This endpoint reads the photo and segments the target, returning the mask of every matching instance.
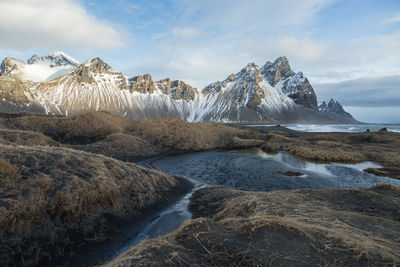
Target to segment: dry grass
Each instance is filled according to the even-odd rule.
[[[1,114],[0,119],[0,127],[5,129],[0,131],[0,143],[32,146],[37,145],[66,145],[72,148],[110,156],[125,161],[132,161],[160,154],[210,150],[220,148],[224,149],[245,148],[259,146],[262,142],[256,132],[231,127],[216,123],[189,123],[177,118],[170,118],[154,120],[135,121],[105,112],[86,112],[68,117],[60,116],[47,116],[32,114]],[[3,139],[1,133],[9,132],[9,136],[15,134],[14,138]]]
[[[145,241],[125,253],[106,266],[264,266],[268,265],[295,266],[303,265],[310,266],[366,266],[370,265],[387,266],[394,266],[400,263],[400,244],[397,238],[400,231],[400,187],[385,185],[362,190],[341,190],[337,189],[325,190],[280,191],[264,193],[237,191],[222,187],[207,188],[196,192],[191,203],[191,207],[197,218],[186,223],[176,232],[166,237]]]
[[[18,168],[7,161],[0,159],[0,177],[3,179],[11,179],[9,180],[17,179],[20,175]]]
[[[0,208],[0,261],[2,265],[31,265],[48,264],[62,257],[66,257],[73,262],[75,254],[82,245],[103,241],[118,233],[128,221],[140,219],[147,210],[167,202],[182,190],[182,184],[174,178],[156,171],[145,169],[130,163],[124,163],[110,158],[64,148],[42,147],[26,147],[0,146]]]
[[[7,145],[11,145],[34,146],[58,146],[59,144],[50,138],[40,133],[33,132],[29,131],[14,130],[6,129],[0,129],[0,144]]]
[[[125,126],[131,122],[130,120],[105,112],[85,112],[83,113],[68,117],[62,116],[46,116],[31,114],[24,116],[5,118],[2,123],[4,128],[38,132],[43,134],[51,138],[55,141],[66,144],[88,144],[105,139],[109,135],[115,133],[122,132]]]
[[[359,162],[365,159],[361,153],[342,149],[335,147],[331,148],[331,147],[324,146],[318,145],[320,146],[310,145],[306,146],[288,145],[284,145],[285,151],[286,151],[294,155],[302,158],[307,160],[319,162],[344,162],[346,163]]]
[[[263,140],[257,139],[245,139],[234,136],[232,139],[232,143],[229,145],[229,149],[243,149],[251,147],[257,147],[263,144],[264,142]]]
[[[264,143],[261,147],[262,150],[268,153],[276,153],[281,149],[281,145],[275,142],[266,142],[268,143]]]
[[[118,134],[112,134],[108,136],[104,140],[83,146],[73,148],[78,148],[92,153],[101,154],[121,160],[126,161],[134,161],[148,157],[155,156],[166,150],[162,146],[158,145],[158,146],[151,143],[142,137],[128,134],[116,133]]]
[[[137,134],[155,144],[159,144],[182,151],[199,151],[220,148],[224,148],[233,143],[233,138],[245,136],[246,137],[252,134],[248,131],[242,130],[226,126],[216,123],[209,122],[203,123],[189,123],[177,118],[166,118],[168,119],[152,120],[146,120],[134,123],[128,130],[128,132]]]
[[[354,163],[367,160],[382,164],[386,168],[383,172],[390,177],[400,179],[400,133],[380,131],[376,132],[354,133],[321,133],[299,132],[281,129],[280,131],[275,130],[268,132],[264,129],[255,129],[256,130],[264,133],[265,144],[260,148],[269,153],[274,153],[278,150],[282,150],[304,159],[317,162],[333,162]]]

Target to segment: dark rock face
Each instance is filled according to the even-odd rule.
[[[332,119],[336,121],[345,122],[356,122],[358,121],[354,119],[351,114],[345,111],[339,102],[332,99],[326,104],[324,100],[319,106],[319,111],[323,113]]]
[[[129,88],[131,92],[135,92],[134,91],[142,93],[147,93],[152,94],[156,89],[153,82],[152,78],[150,74],[143,74],[145,75],[140,75],[129,79]]]
[[[182,81],[178,80],[174,80],[174,81],[169,78],[168,78],[155,82],[157,88],[158,88],[165,94],[170,95],[173,100],[183,100],[188,101],[195,100],[198,93],[197,89],[189,85]]]
[[[12,75],[13,72],[18,70],[24,63],[25,62],[12,58],[6,57],[2,62],[0,66],[0,76],[7,76]]]
[[[198,93],[196,89],[187,84],[182,81],[178,80],[176,80],[172,82],[172,87],[170,93],[170,94],[174,100],[184,100],[188,101],[190,100],[194,100],[196,96]]]
[[[313,88],[310,84],[307,78],[304,77],[302,72],[294,73],[291,69],[288,61],[286,57],[280,57],[273,62],[274,63],[268,62],[261,68],[261,73],[268,82],[277,89],[281,89],[287,96],[293,99],[295,103],[311,109],[318,110],[317,102],[317,98]]]
[[[294,73],[291,69],[288,61],[286,57],[283,56],[278,58],[272,63],[268,61],[262,68],[261,72],[264,76],[270,83],[274,87],[282,78],[286,78],[294,74]]]

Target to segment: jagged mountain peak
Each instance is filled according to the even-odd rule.
[[[155,82],[155,84],[156,88],[161,90],[164,94],[170,95],[173,100],[184,100],[189,101],[194,100],[198,97],[199,93],[197,89],[184,82],[180,80],[172,80],[169,78],[168,78]]]
[[[286,56],[282,56],[278,57],[274,62],[273,65],[277,66],[280,65],[289,65],[289,61]]]
[[[188,101],[196,99],[198,95],[197,89],[180,80],[171,80],[170,78],[166,78],[158,81],[153,81],[150,74],[145,74],[143,75],[136,76],[129,79],[129,88],[131,92],[138,92],[144,94],[153,94],[156,90],[160,90],[163,94],[168,95],[174,100],[186,100]]]
[[[248,72],[258,70],[260,69],[258,65],[254,63],[248,63],[246,66],[241,69],[241,72]]]
[[[220,81],[210,84],[203,90],[203,94],[211,96],[215,95],[219,96],[224,105],[231,105],[228,103],[235,103],[237,110],[238,121],[240,120],[245,113],[253,113],[263,109],[275,110],[279,110],[284,107],[290,107],[293,103],[290,98],[286,97],[283,93],[274,89],[269,83],[265,81],[261,75],[259,66],[254,63],[249,63],[238,72],[239,73],[229,75],[224,81]]]
[[[75,67],[77,67],[80,63],[76,60],[65,53],[61,51],[56,51],[58,52],[53,52],[48,54],[44,56],[33,55],[29,60],[28,58],[28,64],[32,65],[33,64],[45,64],[50,66],[51,67],[63,66],[67,66],[69,65]]]
[[[126,77],[121,73],[114,70],[106,63],[98,57],[95,58],[91,58],[87,60],[76,68],[71,72],[61,77],[63,79],[68,79],[70,84],[72,84],[75,82],[81,83],[92,84],[98,86],[110,86],[111,83],[113,87],[123,90],[128,88],[128,83]]]
[[[5,58],[2,63],[0,69],[0,76],[12,76],[15,78],[28,81],[38,82],[49,81],[75,69],[78,63],[75,60],[61,52],[57,52],[44,56],[39,56],[35,55],[30,58],[26,64],[24,61],[12,58]]]
[[[154,85],[154,83],[150,74],[143,74],[145,75],[140,75],[133,77],[128,80],[129,82],[129,88],[131,92],[148,93],[152,94],[156,89]]]
[[[0,76],[9,76],[20,71],[23,67],[25,63],[23,61],[13,58],[9,57],[5,57],[7,58],[4,58],[0,66]]]
[[[332,98],[331,98],[327,105],[325,101],[323,101],[319,106],[319,111],[320,111],[327,115],[334,120],[338,121],[351,122],[358,122],[347,112],[346,112],[340,103]]]
[[[112,70],[111,66],[110,66],[101,59],[99,57],[95,57],[87,60],[78,67],[79,68],[87,68],[91,70],[91,71],[100,72],[107,72],[112,71]]]
[[[282,56],[278,58],[272,63],[268,61],[266,63],[261,69],[261,72],[263,76],[267,79],[272,86],[275,86],[282,78],[286,78],[294,74],[290,67],[288,59],[284,56]]]
[[[62,114],[68,115],[83,110],[105,110],[118,113],[135,119],[156,118],[167,116],[177,116],[190,121],[227,121],[288,120],[320,118],[327,119],[321,112],[304,108],[313,108],[313,104],[316,99],[314,91],[308,81],[301,72],[295,73],[291,70],[287,57],[280,57],[272,63],[268,61],[261,69],[256,63],[248,63],[235,74],[231,74],[224,80],[213,83],[204,88],[201,93],[195,88],[180,80],[164,79],[155,82],[150,74],[144,74],[129,78],[119,72],[114,70],[99,57],[91,58],[79,65],[62,52],[55,52],[41,57],[35,55],[26,63],[17,59],[5,58],[0,68],[0,75],[9,77],[1,77],[0,90],[3,94],[3,98],[15,102],[19,96],[25,97],[22,102],[43,109],[45,113]],[[23,85],[16,95],[13,85],[17,84]],[[336,103],[332,99],[326,106],[333,108]]]
[[[261,69],[261,75],[273,86],[291,98],[298,104],[311,109],[317,110],[318,108],[316,95],[314,91],[307,78],[305,78],[302,72],[295,73],[291,68],[288,60],[285,56],[281,56],[272,63],[268,61],[266,63]]]
[[[322,111],[328,111],[338,113],[343,113],[344,111],[344,110],[341,104],[337,101],[335,101],[332,97],[328,103],[327,105],[325,101],[323,101],[319,106],[319,110]]]

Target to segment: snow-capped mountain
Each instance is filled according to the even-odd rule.
[[[167,79],[153,81],[150,73],[129,78],[113,69],[99,58],[91,58],[81,64],[61,51],[40,57],[35,55],[26,62],[15,59],[7,58],[2,62],[0,70],[0,111],[9,110],[26,110],[54,114],[71,114],[86,110],[104,110],[118,113],[136,119],[156,118],[170,116],[176,116],[189,121],[331,121],[328,117],[314,108],[312,99],[316,97],[312,88],[302,74],[292,72],[286,58],[279,58],[273,63],[268,62],[261,68],[251,62],[237,73],[229,75],[224,81],[212,83],[200,91],[182,81]],[[37,68],[32,72],[33,67]]]
[[[260,69],[255,63],[250,63],[239,72],[228,76],[223,82],[219,81],[209,85],[202,91],[204,99],[208,105],[205,105],[207,112],[204,116],[208,120],[227,120],[232,121],[255,120],[263,120],[276,119],[280,113],[286,112],[292,109],[296,106],[292,99],[286,96],[281,90],[277,90],[270,85],[260,74]]]
[[[266,80],[273,86],[294,100],[294,102],[298,104],[311,109],[318,110],[317,102],[317,98],[315,93],[307,78],[304,77],[302,72],[294,73],[291,69],[288,61],[286,57],[280,57],[273,62],[274,63],[268,62],[261,68],[261,73]]]
[[[348,122],[352,123],[353,122],[357,122],[352,116],[352,115],[344,110],[341,104],[333,99],[330,99],[330,100],[327,105],[324,100],[319,106],[319,111],[323,113],[329,117],[333,120],[343,122]]]
[[[29,59],[27,63],[17,59],[12,58],[8,58],[4,59],[0,67],[0,76],[9,76],[14,75],[18,77],[22,80],[25,80],[37,82],[41,82],[50,80],[70,71],[79,65],[79,62],[62,52],[55,52],[41,57],[34,55]]]

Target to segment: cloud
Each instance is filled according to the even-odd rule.
[[[400,108],[400,74],[398,75],[379,77],[366,77],[342,82],[330,83],[314,84],[314,88],[318,96],[319,101],[328,100],[331,98],[338,100],[345,106],[360,107],[388,107],[388,106]]]
[[[277,26],[305,24],[309,23],[313,18],[314,14],[329,4],[333,2],[332,0],[305,0],[301,1],[293,0],[284,0],[280,1],[270,0],[254,0],[250,1],[234,0],[220,0],[218,1],[212,0],[192,1],[182,0],[175,0],[182,7],[182,11],[186,18],[194,19],[198,21],[200,25],[206,26],[231,27],[237,29],[250,28],[251,29],[259,27],[270,28]]]
[[[182,28],[174,27],[171,32],[174,36],[177,36],[185,38],[192,38],[198,36],[201,32],[200,30],[193,28],[185,27],[187,28]]]
[[[383,25],[395,23],[400,22],[400,11],[398,12],[393,16],[385,19],[382,22]]]
[[[344,109],[352,115],[356,119],[362,122],[373,123],[389,123],[396,124],[400,123],[400,119],[398,115],[400,112],[400,106],[394,107],[390,106],[386,107],[359,107],[345,106]]]
[[[275,38],[270,38],[266,41],[262,42],[256,42],[252,40],[247,40],[244,44],[245,48],[256,56],[261,57],[265,57],[272,56],[271,60],[279,56],[284,55],[288,57],[292,62],[301,61],[313,61],[319,59],[324,53],[326,49],[326,45],[323,43],[314,41],[307,37],[305,38],[299,39],[292,37],[273,37]]]
[[[303,72],[310,73],[311,79],[314,83],[331,83],[342,82],[348,80],[353,80],[364,77],[381,77],[395,75],[400,75],[400,53],[398,53],[400,45],[400,31],[392,33],[372,36],[351,40],[349,42],[336,44],[326,44],[324,54],[312,64],[304,64]]]
[[[158,56],[139,61],[141,66],[134,66],[135,71],[140,68],[152,69],[144,66],[155,65],[152,72],[157,78],[161,75],[173,75],[175,79],[181,79],[194,82],[194,86],[201,88],[217,80],[223,80],[232,72],[236,73],[246,64],[250,62],[264,64],[266,60],[272,60],[282,55],[287,55],[292,62],[317,60],[324,52],[325,48],[323,43],[310,40],[308,32],[298,29],[312,22],[316,13],[333,0],[307,0],[303,1],[287,0],[283,1],[261,0],[244,1],[238,0],[205,0],[199,1],[173,0],[176,11],[174,17],[165,21],[165,26],[150,35],[149,39],[154,41],[154,46],[158,52]],[[160,64],[164,64],[164,71],[159,68]]]
[[[2,0],[0,3],[0,33],[1,39],[0,48],[5,49],[67,49],[72,48],[109,49],[118,48],[124,46],[124,41],[121,33],[107,22],[98,20],[95,16],[89,14],[79,2],[72,0]]]

